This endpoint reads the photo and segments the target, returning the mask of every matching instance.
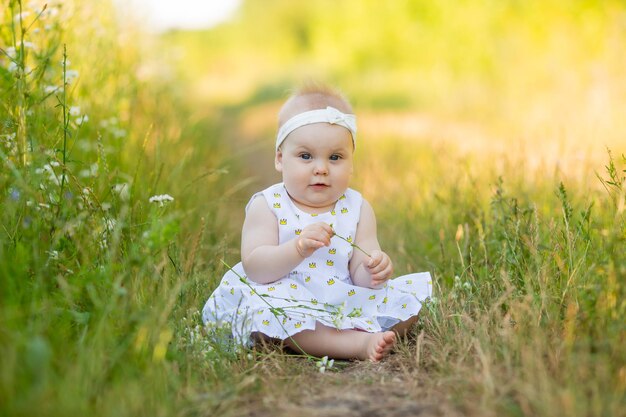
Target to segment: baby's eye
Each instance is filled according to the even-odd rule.
[[[341,160],[341,155],[336,154],[332,154],[334,155],[331,155],[330,160],[335,161],[339,160],[340,158]]]
[[[311,154],[307,153],[302,153],[301,155],[300,153],[300,158],[306,160],[310,160],[311,158]]]

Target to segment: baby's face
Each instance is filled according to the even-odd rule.
[[[341,126],[324,123],[317,123],[303,126],[290,133],[277,152],[275,161],[276,169],[282,173],[283,181],[289,194],[298,206],[305,211],[313,213],[320,213],[330,210],[348,187],[353,169],[353,144],[351,134],[347,129]]]

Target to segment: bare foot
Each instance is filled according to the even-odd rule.
[[[394,332],[389,331],[371,334],[371,337],[367,347],[368,359],[373,362],[377,362],[384,358],[392,349],[396,342],[396,336]]]

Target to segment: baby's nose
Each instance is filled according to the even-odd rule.
[[[317,160],[315,165],[314,168],[314,173],[317,175],[326,175],[328,172],[328,167],[326,162],[325,161],[321,161]]]

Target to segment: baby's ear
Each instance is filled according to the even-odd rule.
[[[282,152],[280,148],[276,151],[275,158],[275,168],[278,172],[282,172]]]

